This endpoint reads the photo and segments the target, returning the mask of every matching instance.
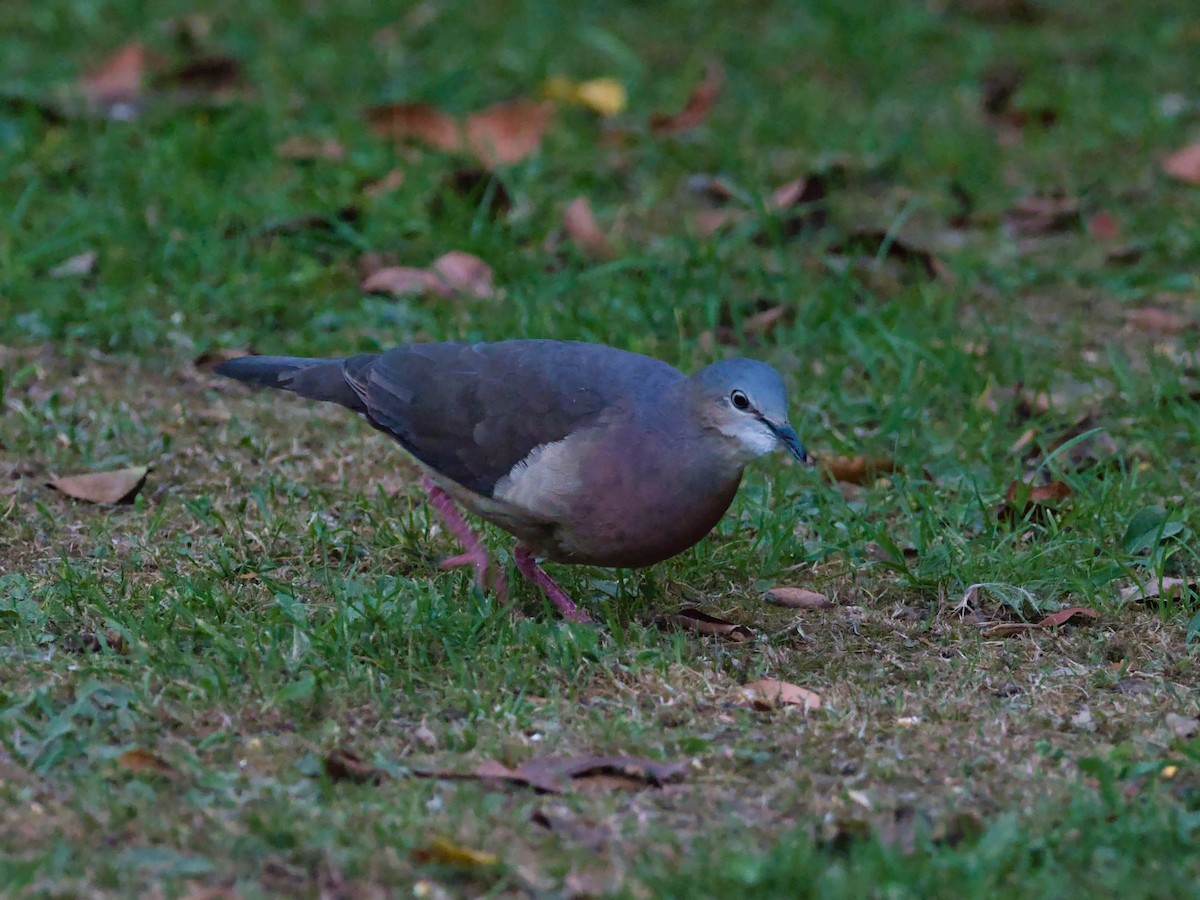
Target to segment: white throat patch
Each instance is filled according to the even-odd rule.
[[[762,422],[748,417],[744,417],[736,420],[714,423],[719,432],[736,443],[736,449],[732,455],[741,460],[749,460],[769,453],[777,447],[778,440],[774,433]]]

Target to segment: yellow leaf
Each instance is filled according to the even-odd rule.
[[[479,867],[496,865],[500,860],[495,854],[484,852],[459,845],[444,837],[434,836],[428,846],[415,850],[411,856],[416,863],[434,863],[464,867]]]
[[[627,93],[623,84],[614,78],[604,77],[585,81],[578,84],[575,93],[575,101],[604,116],[615,116],[624,111],[627,105]]]
[[[543,96],[548,99],[583,106],[605,116],[615,116],[624,111],[627,105],[627,93],[623,84],[615,78],[605,77],[576,82],[562,76],[552,76],[543,83],[541,91]]]

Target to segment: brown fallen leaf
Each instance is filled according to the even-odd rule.
[[[1044,628],[1061,626],[1073,618],[1080,617],[1094,619],[1098,617],[1098,613],[1090,608],[1080,607],[1070,607],[1056,612],[1047,616],[1037,623],[1037,627]]]
[[[99,254],[95,250],[89,250],[73,256],[50,269],[47,274],[51,279],[60,279],[76,277],[84,277],[90,274],[94,269]]]
[[[799,706],[805,709],[821,709],[823,699],[817,693],[790,683],[770,678],[765,678],[748,683],[741,688],[756,709],[767,710],[787,706]]]
[[[824,472],[833,480],[849,484],[864,485],[874,481],[880,476],[896,472],[898,468],[892,457],[856,455],[856,456],[836,456],[819,458],[818,463]]]
[[[359,220],[361,213],[356,206],[343,206],[331,215],[323,213],[309,213],[269,223],[256,232],[255,237],[259,239],[295,235],[310,231],[325,232],[335,231],[338,225],[353,225]]]
[[[139,748],[133,748],[122,753],[116,757],[116,762],[119,767],[129,772],[137,774],[150,774],[172,779],[176,778],[180,773],[173,765],[152,752]]]
[[[473,255],[460,251],[450,251],[434,261],[430,269],[439,279],[447,293],[463,293],[479,298],[493,297],[495,293],[492,270],[484,261]]]
[[[541,757],[532,759],[518,767],[517,774],[521,781],[534,787],[555,792],[565,790],[568,783],[600,776],[621,776],[655,786],[660,786],[682,777],[689,769],[689,762],[685,760],[666,762],[639,757],[595,755],[578,757]]]
[[[824,202],[827,197],[826,179],[820,175],[807,175],[791,181],[774,190],[765,206],[768,213],[778,216],[782,222],[782,236],[786,238],[794,237],[807,229],[824,227],[828,218],[828,211]],[[765,231],[756,238],[756,242],[763,243],[772,235]]]
[[[1121,238],[1121,230],[1119,221],[1112,213],[1102,210],[1095,213],[1087,219],[1086,227],[1089,235],[1105,242],[1115,242]]]
[[[369,108],[366,113],[369,127],[376,136],[402,142],[416,140],[443,151],[454,152],[462,150],[465,146],[462,126],[454,117],[426,103],[392,103]]]
[[[538,807],[531,813],[531,822],[558,835],[569,843],[578,845],[595,852],[600,852],[606,846],[612,835],[609,829],[592,824],[580,818],[564,805]]]
[[[475,207],[481,207],[486,203],[486,211],[494,218],[498,218],[510,212],[513,206],[512,198],[502,181],[489,169],[478,167],[456,170],[445,179],[439,192],[435,197],[431,206],[434,213],[440,212],[445,203],[444,194],[450,193],[462,198]]]
[[[479,298],[487,298],[495,295],[492,271],[488,265],[477,257],[460,251],[452,251],[440,257],[427,269],[402,266],[387,266],[369,273],[361,282],[361,290],[372,293],[390,293],[395,295],[424,294],[446,297],[463,294]]]
[[[1200,142],[1183,148],[1171,154],[1163,161],[1162,166],[1164,172],[1175,179],[1194,185],[1200,185]]]
[[[398,190],[403,185],[405,178],[405,172],[400,169],[393,169],[380,178],[367,181],[362,186],[363,193],[370,198],[375,199]]]
[[[705,122],[723,87],[725,78],[724,68],[718,60],[713,60],[707,65],[702,79],[691,92],[681,112],[672,114],[657,112],[650,116],[650,130],[657,136],[675,135],[696,128]]]
[[[1031,195],[1015,201],[1004,217],[1004,223],[1018,237],[1035,237],[1075,229],[1080,223],[1080,208],[1078,200],[1059,194],[1051,195]]]
[[[356,754],[350,751],[336,748],[326,754],[322,762],[322,768],[326,776],[332,781],[346,781],[358,784],[368,784],[379,785],[386,777],[386,773],[372,766]]]
[[[1164,723],[1176,738],[1183,741],[1189,741],[1200,734],[1200,720],[1194,717],[1181,715],[1173,712],[1165,716]]]
[[[792,609],[815,610],[831,608],[833,604],[829,597],[819,592],[797,587],[778,586],[770,589],[765,593],[764,598],[768,603]]]
[[[411,856],[413,862],[420,864],[437,864],[468,868],[496,866],[499,862],[499,857],[491,853],[473,849],[460,845],[444,837],[434,836],[428,845],[413,850]]]
[[[742,322],[742,334],[747,337],[757,337],[769,335],[780,324],[795,314],[795,308],[790,306],[781,304],[772,306],[755,313]]]
[[[1187,592],[1198,593],[1198,586],[1190,579],[1171,576],[1166,576],[1143,583],[1136,583],[1122,590],[1119,595],[1122,602],[1128,602],[1133,600],[1170,599],[1180,596]]]
[[[844,255],[865,256],[874,259],[882,257],[903,265],[916,267],[927,278],[953,282],[952,273],[943,261],[928,250],[911,244],[886,230],[869,228],[862,228],[853,230],[844,242],[832,245],[829,249],[831,253]]]
[[[981,629],[980,634],[985,639],[1000,639],[1030,632],[1038,627],[1031,623],[1001,622],[985,624]]]
[[[696,235],[702,238],[706,238],[735,225],[750,220],[752,216],[748,210],[740,209],[709,209],[697,212],[691,218],[691,226]]]
[[[1034,0],[955,0],[950,6],[950,8],[987,21],[1031,24],[1043,18],[1044,12]]]
[[[207,96],[225,94],[242,86],[243,70],[241,63],[233,57],[222,55],[195,56],[181,65],[155,79],[155,87],[167,87],[176,89],[185,94],[196,96]]]
[[[344,159],[346,152],[344,148],[337,140],[330,138],[323,138],[311,135],[295,135],[280,143],[276,149],[277,155],[285,159],[300,161],[312,161],[321,160],[336,161]]]
[[[553,116],[554,106],[550,101],[536,102],[517,100],[497,104],[466,117],[465,127],[468,146],[488,168],[516,163],[536,153]]]
[[[48,483],[50,487],[74,499],[93,503],[109,505],[132,501],[145,483],[149,470],[148,466],[139,466],[117,470],[89,473],[59,478]]]
[[[1130,328],[1160,336],[1175,336],[1197,327],[1197,322],[1186,317],[1174,310],[1156,306],[1149,306],[1130,310],[1126,313],[1126,323]]]
[[[579,757],[558,757],[554,756],[534,758],[513,769],[494,761],[485,761],[468,773],[440,770],[414,769],[413,774],[420,777],[460,780],[478,780],[511,783],[531,787],[543,793],[560,793],[570,789],[578,780],[592,777],[617,775],[638,780],[644,784],[659,786],[683,776],[689,768],[689,761],[663,762],[637,757],[595,755]]]
[[[612,246],[607,236],[599,226],[592,211],[590,204],[586,197],[581,196],[574,199],[566,208],[563,219],[565,231],[570,239],[585,257],[597,261],[610,259],[614,256]]]
[[[414,294],[440,294],[441,280],[429,270],[414,267],[398,266],[385,266],[368,273],[361,283],[361,290],[370,293],[388,293],[400,296]]]
[[[723,637],[734,642],[742,642],[752,639],[754,633],[745,626],[730,622],[721,618],[709,615],[697,609],[691,608],[684,608],[671,617],[671,621],[680,628],[706,635]]]
[[[1022,521],[1028,518],[1032,521],[1044,521],[1048,512],[1058,507],[1074,493],[1070,486],[1060,481],[1055,481],[1044,484],[1031,485],[1021,480],[1014,480],[1006,491],[1004,500],[997,512],[997,519],[1001,521]]]
[[[64,635],[61,640],[61,645],[65,651],[73,653],[99,653],[107,647],[114,652],[122,655],[127,652],[128,646],[123,636],[113,630],[108,630],[101,635],[91,631],[85,631],[74,634]]]
[[[84,75],[81,84],[81,89],[90,111],[113,119],[126,120],[134,118],[139,114],[143,95],[147,57],[144,45],[135,42],[125,45],[98,67]]]

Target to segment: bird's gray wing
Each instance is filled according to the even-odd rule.
[[[538,446],[554,443],[603,416],[636,404],[684,377],[676,368],[652,358],[595,344],[552,341],[510,341],[493,343],[432,343],[401,346],[376,357],[354,357],[343,363],[344,377],[364,403],[368,419],[436,472],[480,494],[491,496],[497,483]]]

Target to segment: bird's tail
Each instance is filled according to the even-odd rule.
[[[215,373],[256,386],[285,390],[309,399],[337,403],[359,413],[366,413],[366,405],[355,386],[377,355],[365,354],[348,358],[320,358],[249,356],[226,361],[215,367]]]

